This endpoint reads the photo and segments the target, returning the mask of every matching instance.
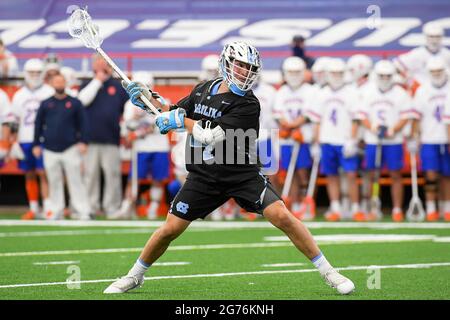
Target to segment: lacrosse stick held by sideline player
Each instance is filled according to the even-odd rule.
[[[290,134],[294,141],[294,145],[292,151],[285,182],[282,191],[282,198],[286,201],[289,197],[289,193],[291,188],[296,165],[298,156],[299,154],[301,144],[303,140],[303,139],[299,130],[294,134],[294,133]]]
[[[388,128],[384,126],[380,126],[378,130],[378,137],[375,154],[375,169],[374,176],[372,184],[372,191],[370,203],[370,209],[369,220],[381,220],[382,218],[381,208],[380,191],[380,179],[382,167],[382,141]]]
[[[80,39],[87,48],[92,48],[103,57],[103,58],[113,69],[125,83],[127,86],[131,81],[126,75],[102,49],[101,46],[103,39],[100,34],[100,31],[97,25],[93,24],[92,20],[87,10],[75,6],[71,14],[67,22],[69,33],[73,38]],[[145,104],[144,110],[148,113],[154,115],[159,115],[160,113],[157,107],[154,106],[146,96],[143,94],[139,97]],[[69,8],[69,10],[73,8]]]
[[[421,200],[419,196],[418,189],[417,175],[417,171],[416,152],[410,152],[411,173],[412,183],[411,182],[412,191],[412,195],[406,215],[408,221],[424,221],[425,217],[425,211]]]
[[[308,185],[307,193],[302,203],[301,215],[300,220],[314,220],[316,213],[316,204],[314,198],[315,185],[317,179],[320,160],[320,156],[316,156],[313,160],[313,164]]]

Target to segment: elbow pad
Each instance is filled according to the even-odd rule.
[[[205,128],[202,128],[201,122],[197,121],[194,126],[193,128],[193,132],[192,132],[194,139],[202,143],[203,144],[210,145],[210,144],[214,145],[219,142],[225,140],[225,133],[224,131],[219,125],[212,129],[210,128],[211,122],[209,121],[206,122]]]

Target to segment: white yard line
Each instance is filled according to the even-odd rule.
[[[77,264],[81,262],[79,261],[51,261],[49,262],[34,262],[33,265],[43,266],[48,265],[68,265]]]
[[[307,264],[305,263],[278,263],[274,264],[264,264],[260,265],[263,267],[285,267],[302,266]]]
[[[358,243],[368,243],[391,242],[423,241],[433,241],[439,237],[434,235],[430,235],[390,234],[332,234],[330,235],[318,235],[314,236],[314,238],[318,244],[335,244]],[[267,236],[263,238],[266,241],[275,242],[279,241],[282,242],[291,241],[287,236]]]
[[[58,221],[34,220],[29,221],[21,220],[5,219],[0,221],[0,226],[52,226],[75,227],[158,227],[162,225],[164,221],[104,221],[106,220],[90,221],[64,220]],[[309,229],[316,229],[331,228],[329,229],[354,228],[383,229],[450,229],[450,223],[442,222],[429,223],[429,222],[416,223],[404,222],[406,223],[383,222],[303,222]],[[207,221],[195,221],[191,224],[190,229],[198,228],[225,229],[269,228],[274,228],[268,221],[223,221],[219,222]]]
[[[120,248],[98,249],[70,250],[48,251],[17,252],[12,252],[0,253],[0,257],[34,256],[51,255],[63,255],[86,254],[111,253],[132,252],[138,252],[142,251],[142,247],[135,248]],[[168,248],[169,251],[203,250],[218,249],[252,248],[282,247],[293,246],[291,243],[285,243],[282,242],[278,243],[250,243],[228,244],[219,244],[197,245],[185,245],[173,246]]]
[[[50,261],[48,262],[34,262],[33,265],[41,266],[52,265],[69,265],[78,264],[81,262],[79,261]],[[187,262],[181,261],[180,262],[174,261],[176,262],[156,262],[151,266],[174,266],[187,265],[191,264],[191,262]]]
[[[257,275],[276,274],[299,273],[304,273],[317,272],[316,268],[312,269],[288,270],[253,271],[247,272],[216,273],[214,274],[199,274],[183,275],[165,276],[147,277],[144,279],[148,281],[157,280],[179,279],[198,278],[223,277],[238,276]],[[338,268],[337,269],[341,271],[360,270],[366,270],[370,268],[375,269],[375,268],[382,269],[402,269],[406,268],[408,269],[412,268],[416,269],[436,267],[443,267],[450,266],[450,262],[443,262],[441,263],[429,263],[409,264],[387,265],[377,265],[357,266],[353,266]],[[30,284],[16,284],[0,285],[0,289],[9,288],[30,287],[53,286],[57,285],[99,283],[112,282],[118,279],[99,279],[97,280],[88,280],[64,282],[28,283]]]

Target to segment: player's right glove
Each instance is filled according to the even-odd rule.
[[[156,125],[159,129],[162,134],[166,134],[167,133],[171,130],[173,129],[184,128],[184,119],[186,115],[186,110],[182,108],[178,108],[171,111],[162,113],[156,117]]]

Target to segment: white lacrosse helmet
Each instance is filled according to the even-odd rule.
[[[336,89],[340,88],[341,87],[345,84],[345,76],[346,66],[345,62],[341,59],[337,58],[332,58],[334,59],[330,59],[329,64],[328,62],[326,69],[327,75],[327,81],[331,88]]]
[[[154,78],[152,74],[152,73],[144,71],[135,71],[137,72],[133,72],[132,78],[134,82],[138,82],[143,84],[147,86],[148,88],[152,90],[154,85]]]
[[[315,60],[311,70],[312,71],[312,75],[314,82],[322,86],[326,85],[327,81],[326,73],[327,67],[329,63],[332,59],[328,57],[320,57]]]
[[[382,91],[387,91],[393,86],[394,82],[394,76],[396,72],[395,68],[392,62],[388,60],[379,60],[375,65],[374,70],[376,77],[376,81],[378,88]]]
[[[294,89],[299,87],[302,83],[304,79],[304,73],[306,68],[306,64],[301,58],[294,56],[285,59],[282,65],[282,70],[284,79],[289,86]]]
[[[261,62],[259,53],[256,48],[244,42],[237,41],[225,45],[221,54],[219,64],[221,75],[231,91],[236,94],[243,96],[246,92],[250,90],[255,83],[261,70]]]
[[[447,72],[445,63],[443,59],[439,57],[431,57],[427,63],[427,69],[430,74],[431,82],[433,86],[440,87],[446,83],[448,75]]]
[[[372,60],[369,56],[362,54],[358,54],[351,56],[347,62],[347,68],[350,73],[351,77],[351,81],[355,82],[362,78],[363,77],[369,75],[370,72],[373,66]]]
[[[33,89],[37,88],[41,86],[43,82],[43,77],[44,65],[41,59],[33,58],[28,60],[27,60],[24,65],[24,76],[26,85],[31,89]]]
[[[435,24],[432,24],[428,23],[424,25],[423,30],[422,30],[425,37],[425,45],[428,49],[428,50],[432,52],[436,52],[439,51],[442,45],[442,40],[444,35],[444,31],[443,28]]]
[[[219,56],[215,54],[211,54],[204,57],[201,64],[201,72],[199,78],[202,81],[206,81],[214,79],[218,77],[219,75],[218,66],[219,68]]]

